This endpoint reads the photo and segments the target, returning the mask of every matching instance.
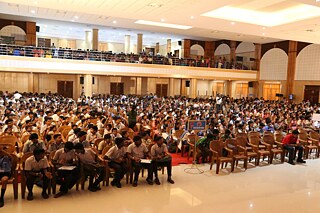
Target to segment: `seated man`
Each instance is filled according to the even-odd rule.
[[[297,162],[300,163],[305,163],[307,162],[302,159],[303,153],[303,148],[301,145],[297,144],[298,134],[299,136],[299,131],[297,130],[295,130],[291,133],[293,134],[289,134],[283,138],[282,143],[285,150],[288,150],[289,155],[289,159],[288,163],[294,165],[296,164],[293,162],[295,159],[295,151],[298,150],[298,155]]]
[[[98,145],[98,150],[99,154],[101,154],[103,150],[106,146],[114,144],[113,143],[113,141],[110,134],[106,134],[105,136],[104,134],[104,138]]]
[[[58,134],[54,134],[53,139],[54,137],[54,142],[50,144],[48,149],[47,152],[50,153],[54,151],[58,150],[64,147],[65,144],[64,144],[62,140],[62,136],[59,132]]]
[[[28,193],[27,200],[31,201],[32,199],[33,201],[33,186],[35,182],[40,180],[41,178],[43,182],[42,191],[42,196],[45,200],[49,197],[46,191],[49,185],[49,181],[52,177],[50,172],[48,172],[48,169],[49,165],[46,157],[45,156],[45,150],[40,148],[38,148],[33,150],[33,156],[31,156],[26,160],[25,164],[25,168],[24,168],[26,176],[26,184],[28,189]]]
[[[53,197],[56,198],[60,197],[64,195],[68,192],[69,188],[70,189],[74,186],[79,178],[79,172],[76,166],[76,156],[74,151],[73,149],[74,147],[72,142],[66,142],[64,148],[57,150],[54,156],[52,161],[54,165],[57,170],[58,177],[60,181],[59,182],[61,186],[60,187],[59,193],[58,193]],[[72,170],[66,170],[58,169],[62,166],[75,166]]]
[[[77,135],[77,139],[74,140],[74,144],[80,143],[81,144],[85,147],[83,148],[90,148],[90,144],[87,140],[86,142],[86,137],[87,133],[84,131],[80,131]]]
[[[143,143],[142,145],[141,137],[139,136],[134,136],[133,141],[135,142],[131,144],[127,147],[128,158],[131,159],[132,166],[134,170],[134,177],[133,184],[132,184],[135,188],[138,184],[138,178],[142,167],[148,169],[148,178],[145,180],[151,185],[153,184],[152,171],[152,165],[149,163],[141,163],[141,159],[145,159],[150,156],[147,148]]]
[[[0,179],[2,184],[0,200],[0,207],[3,207],[4,205],[4,196],[6,189],[7,184],[9,179],[10,179],[12,174],[11,175],[12,170],[11,169],[12,165],[11,158],[10,158],[8,153],[6,153],[2,150],[0,150]]]
[[[168,176],[167,181],[172,184],[174,184],[174,182],[171,178],[172,174],[172,159],[170,155],[168,154],[168,150],[166,144],[164,144],[163,139],[161,136],[156,136],[154,140],[156,143],[151,148],[151,154],[152,162],[153,172],[155,176],[155,183],[160,186],[160,182],[158,176],[158,168],[159,166],[163,166],[167,167],[167,174]]]
[[[115,173],[113,181],[111,183],[112,186],[117,186],[115,187],[121,188],[121,184],[120,182],[122,178],[123,178],[127,171],[126,154],[126,148],[124,145],[124,139],[122,138],[116,138],[115,141],[115,145],[106,153],[105,158],[106,159],[110,160],[109,165],[109,166],[115,170]]]
[[[46,150],[46,146],[45,146],[44,142],[38,140],[38,134],[34,133],[33,132],[30,136],[28,141],[24,144],[23,148],[23,152],[24,154],[29,152],[33,152],[36,149],[41,149]]]
[[[95,152],[90,148],[84,148],[83,144],[79,143],[77,143],[74,147],[78,158],[83,165],[85,175],[90,177],[89,178],[89,185],[88,189],[92,192],[97,192],[95,191],[102,189],[99,187],[99,183],[104,180],[106,173],[105,167],[98,162],[102,162],[105,161],[98,156],[97,156]],[[93,180],[96,175],[98,176],[94,182],[93,181]]]

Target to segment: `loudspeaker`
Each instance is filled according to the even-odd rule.
[[[188,79],[186,82],[186,87],[190,87],[190,81]]]
[[[96,78],[92,77],[92,84],[95,84],[95,79]]]
[[[253,82],[248,82],[248,87],[253,87]]]
[[[80,84],[84,84],[84,77],[80,77]]]
[[[181,46],[182,45],[182,41],[178,41],[178,45]]]
[[[277,93],[276,96],[277,97],[283,97],[283,94],[281,94]]]
[[[36,26],[36,32],[40,32],[40,26]]]

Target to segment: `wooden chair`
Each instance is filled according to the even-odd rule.
[[[213,154],[212,159],[210,166],[210,170],[212,170],[212,165],[213,167],[214,162],[216,162],[216,174],[220,173],[219,172],[220,166],[221,163],[221,169],[223,169],[223,166],[225,162],[227,167],[227,163],[230,162],[231,164],[231,173],[234,169],[233,152],[232,150],[227,148],[223,142],[219,140],[212,140],[210,144],[210,150],[211,150]],[[227,150],[228,151],[228,155],[227,157],[223,157],[222,154],[222,150],[223,148]]]
[[[258,132],[249,132],[248,135],[248,139],[251,137],[255,137],[253,136],[258,137],[260,138],[261,136],[262,135]]]
[[[21,176],[21,193],[22,199],[25,199],[26,183],[26,177],[24,169],[25,167],[25,162],[29,157],[33,155],[33,153],[29,152],[31,153],[25,153],[20,160],[21,165],[20,163],[21,168],[20,166]]]
[[[64,126],[60,126],[57,130],[57,132],[61,133],[65,130],[69,130],[69,132],[72,128],[71,127],[67,125],[62,125]]]
[[[278,143],[275,143],[275,140],[273,135],[264,135],[263,138],[263,142],[270,145],[271,146],[268,146],[270,153],[270,163],[271,165],[273,160],[276,156],[276,155],[280,154],[281,163],[284,163],[285,151],[284,153],[283,145]]]
[[[25,135],[21,137],[19,142],[18,143],[19,148],[19,152],[22,152],[23,147],[26,141],[29,139],[30,135]]]
[[[316,157],[319,158],[319,151],[320,153],[319,146],[320,138],[318,133],[314,131],[310,131],[309,134],[309,138],[312,142],[314,145],[318,145],[318,151]]]
[[[52,151],[49,155],[49,156],[48,160],[52,175],[51,186],[53,195],[54,194],[56,194],[56,188],[57,176],[56,169],[53,163],[52,162],[53,159],[56,152],[57,151]]]
[[[312,150],[315,150],[316,152],[316,156],[320,155],[319,154],[319,143],[314,141],[315,140],[309,140],[308,135],[305,133],[299,133],[298,137],[298,141],[304,148],[304,158],[307,159],[308,159],[308,155],[312,153]]]
[[[248,156],[247,156],[245,151],[242,151],[242,150],[238,148],[238,145],[236,139],[227,139],[226,142],[225,141],[227,147],[232,150],[233,150],[233,165],[238,166],[238,162],[239,160],[243,160],[244,162],[244,169],[246,170],[247,168]],[[235,147],[233,148],[231,149],[231,147]]]
[[[177,144],[176,153],[178,153],[179,147],[178,149],[178,144],[182,143],[181,141],[181,137],[184,132],[184,130],[176,130],[174,134],[175,138],[176,136]],[[181,144],[181,155],[182,157],[185,151],[185,145]]]
[[[4,151],[10,154],[14,153],[16,150],[16,144],[18,141],[18,139],[14,136],[1,136],[0,139],[0,149],[6,150]]]
[[[255,161],[254,165],[257,166],[258,164],[259,158],[260,158],[256,152],[252,151],[252,147],[249,147],[246,139],[242,137],[238,137],[237,139],[236,137],[236,142],[239,152],[243,152],[245,156],[247,156],[249,162],[251,162],[252,159],[255,159]]]
[[[64,140],[67,141],[69,132],[72,130],[70,129],[64,129],[64,131],[63,129],[61,133]]]
[[[8,184],[12,184],[13,185],[14,199],[18,199],[18,168],[19,170],[18,160],[17,156],[14,154],[9,154],[9,153],[2,150],[0,150],[3,154],[11,158],[11,163],[12,165],[11,170],[11,174],[12,176],[8,180]],[[2,183],[1,178],[0,180],[0,186]]]
[[[259,158],[257,165],[259,165],[261,156],[263,161],[265,157],[268,157],[268,164],[270,161],[270,154],[269,147],[270,145],[263,142],[260,142],[260,138],[254,135],[250,136],[249,137],[249,145],[252,147],[253,151],[257,153]]]
[[[112,175],[110,174],[114,173],[114,169],[110,168],[108,164],[110,162],[108,161],[107,160],[106,167],[106,176],[104,182],[105,185],[108,186],[109,186],[109,180]],[[101,157],[103,158],[112,146],[113,145],[109,145],[105,147],[102,152]]]
[[[105,139],[102,138],[96,138],[93,143],[93,147],[98,150],[99,143]]]

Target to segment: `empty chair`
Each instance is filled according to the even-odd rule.
[[[214,162],[216,162],[216,174],[220,173],[219,172],[220,166],[221,163],[221,169],[222,169],[225,162],[227,167],[227,163],[230,162],[231,164],[231,173],[234,169],[233,150],[229,149],[230,148],[225,147],[225,145],[222,141],[218,140],[212,140],[210,144],[210,150],[211,150],[213,154],[212,159],[210,166],[210,170],[212,170],[212,165],[213,167]],[[223,148],[227,150],[228,152],[227,158],[222,155],[222,152]]]
[[[269,147],[270,155],[270,163],[271,165],[274,158],[276,155],[280,154],[281,163],[285,162],[284,161],[284,156],[285,158],[284,151],[282,144],[283,143],[279,144],[275,143],[275,140],[273,135],[264,135],[263,138],[263,142],[270,145]]]

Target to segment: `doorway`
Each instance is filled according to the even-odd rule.
[[[304,95],[304,101],[310,101],[310,103],[315,104],[317,104],[319,102],[319,98],[320,86],[307,85],[305,86]]]
[[[73,98],[73,81],[57,81],[57,90],[58,94],[62,95],[63,97],[72,98]]]
[[[157,97],[160,97],[167,96],[168,90],[168,84],[156,84],[156,93]]]
[[[110,83],[110,94],[113,95],[120,95],[124,94],[124,83]]]

